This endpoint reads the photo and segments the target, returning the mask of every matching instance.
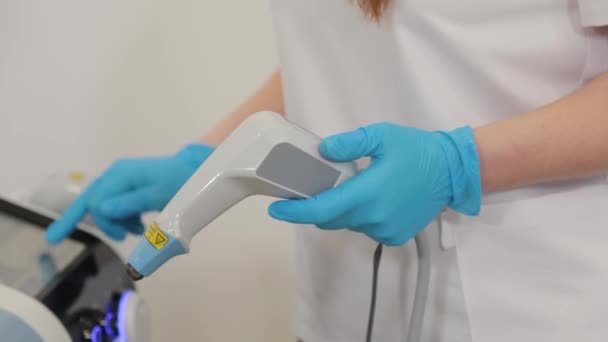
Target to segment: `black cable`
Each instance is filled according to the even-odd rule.
[[[379,267],[382,254],[383,245],[379,243],[374,253],[373,267],[372,290],[371,300],[370,307],[368,324],[366,338],[366,342],[372,342],[372,336],[374,321],[376,302],[377,291],[378,275]]]

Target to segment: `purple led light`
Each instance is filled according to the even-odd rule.
[[[116,338],[117,332],[113,328],[111,323],[116,315],[112,312],[107,312],[105,316],[105,321],[106,323],[104,328],[105,328],[106,335],[107,335],[112,339]]]
[[[127,290],[121,295],[118,306],[117,324],[118,328],[118,338],[119,342],[129,342],[127,338],[127,329],[126,325],[127,313],[127,309],[129,298],[132,294],[132,290]]]
[[[102,328],[98,325],[97,325],[92,329],[91,334],[91,341],[94,342],[104,342],[103,339],[103,332]]]

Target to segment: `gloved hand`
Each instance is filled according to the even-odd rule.
[[[370,166],[342,184],[309,199],[276,201],[269,208],[269,214],[276,219],[303,224],[313,224],[322,229],[337,229],[346,228],[362,233],[379,242],[388,245],[401,245],[412,238],[430,223],[447,207],[467,215],[477,215],[480,209],[481,187],[478,156],[472,130],[469,126],[449,132],[429,132],[393,124],[380,123],[324,139],[320,146],[320,153],[327,159],[340,162],[354,160],[364,157],[372,157]]]
[[[214,148],[201,144],[193,144],[185,147],[174,156],[154,158],[129,159],[116,161],[112,166],[93,182],[87,188],[64,213],[61,217],[49,226],[46,235],[46,240],[52,244],[58,243],[72,232],[77,224],[88,212],[100,229],[113,239],[118,240],[123,240],[128,232],[139,234],[143,233],[143,227],[140,220],[140,214],[148,211],[161,210],[212,152]]]

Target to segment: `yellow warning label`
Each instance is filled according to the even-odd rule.
[[[85,179],[85,175],[84,173],[79,171],[74,171],[76,172],[72,172],[68,175],[69,179],[75,182],[81,182]]]
[[[152,223],[146,231],[145,236],[148,241],[154,248],[159,249],[163,248],[166,243],[168,242],[168,238],[159,228],[155,223]]]

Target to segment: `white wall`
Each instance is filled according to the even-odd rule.
[[[93,174],[101,171],[116,157],[171,153],[183,144],[196,138],[264,79],[277,65],[268,1],[209,1],[115,0],[93,1],[61,0],[6,0],[0,2],[0,151],[2,172],[0,192],[7,193],[30,185],[52,172],[70,169],[81,169]],[[162,269],[151,279],[141,283],[141,289],[152,305],[155,341],[291,341],[292,265],[292,232],[290,227],[271,221],[265,214],[267,200],[258,198],[246,201],[214,223],[193,242],[191,255],[174,261]],[[119,247],[125,252],[134,244],[132,239]]]

